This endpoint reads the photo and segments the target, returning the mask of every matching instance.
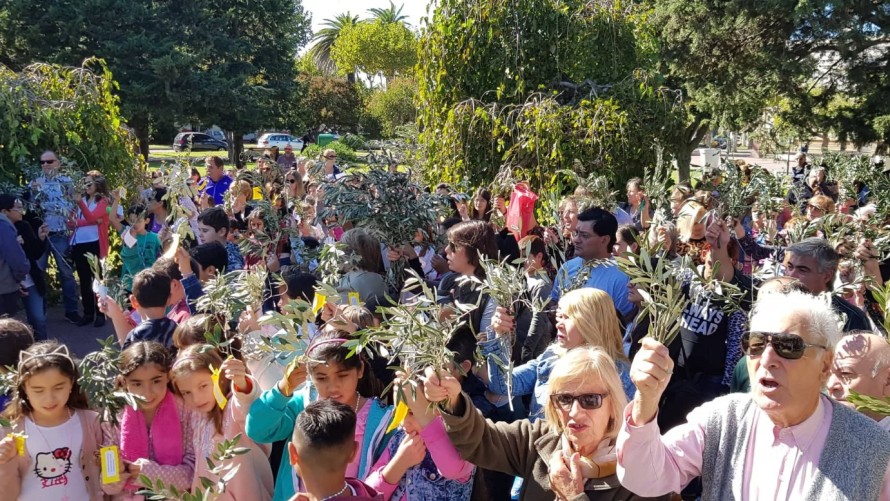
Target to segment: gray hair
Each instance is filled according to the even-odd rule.
[[[826,239],[818,237],[810,237],[793,244],[786,248],[785,252],[794,254],[798,256],[810,257],[816,260],[819,267],[818,272],[830,271],[835,272],[838,267],[840,256]]]
[[[756,302],[751,315],[750,326],[750,331],[770,331],[776,319],[794,316],[801,319],[805,323],[809,333],[813,336],[814,343],[824,345],[834,354],[835,346],[842,336],[840,319],[831,306],[830,295],[814,296],[810,294],[798,291],[770,294],[768,300]]]

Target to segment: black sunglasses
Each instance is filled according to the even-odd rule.
[[[54,160],[40,160],[40,164],[51,164],[57,161],[53,159]]]
[[[781,357],[786,359],[795,360],[800,359],[804,354],[808,347],[813,347],[826,349],[826,346],[807,343],[799,336],[794,334],[761,332],[749,332],[744,334],[741,340],[742,350],[750,357],[758,357],[762,355],[768,345],[771,345],[777,354]]]
[[[330,159],[335,159],[338,157],[334,156],[325,156],[325,158]]]
[[[286,180],[291,184],[295,184],[297,182],[296,179],[291,178],[291,179]]]
[[[575,395],[564,393],[550,395],[550,399],[553,404],[565,411],[570,411],[576,400],[582,408],[586,410],[599,409],[602,405],[603,401],[607,394],[602,394],[594,393]]]

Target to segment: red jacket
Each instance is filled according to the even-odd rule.
[[[99,242],[100,253],[99,258],[103,259],[107,256],[109,247],[109,236],[110,216],[107,211],[108,207],[108,201],[103,198],[97,204],[94,210],[90,211],[88,206],[81,198],[79,205],[81,213],[76,222],[77,227],[96,225],[98,226]],[[98,219],[102,220],[101,224]]]

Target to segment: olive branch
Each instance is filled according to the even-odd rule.
[[[200,492],[190,492],[186,490],[181,490],[172,484],[168,485],[161,479],[153,480],[143,473],[139,477],[139,483],[143,488],[136,493],[152,501],[170,500],[185,501],[213,501],[226,492],[226,484],[239,472],[239,467],[233,464],[232,460],[236,457],[250,452],[250,448],[237,446],[243,435],[239,434],[231,439],[225,440],[216,445],[216,450],[206,459],[209,473],[215,478],[199,477],[200,486]]]

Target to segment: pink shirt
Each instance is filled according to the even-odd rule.
[[[751,422],[743,474],[734,476],[732,490],[734,497],[743,500],[780,500],[803,499],[816,474],[834,411],[826,396],[821,396],[816,411],[802,423],[786,428],[778,428],[755,404],[747,415]],[[712,414],[713,403],[706,403],[688,414],[688,423],[676,427],[661,435],[655,419],[642,426],[634,426],[631,422],[632,403],[625,408],[625,419],[618,437],[618,475],[622,485],[640,496],[656,496],[679,491],[692,479],[701,475],[701,471],[708,415]],[[879,500],[890,501],[890,464],[887,465]]]

